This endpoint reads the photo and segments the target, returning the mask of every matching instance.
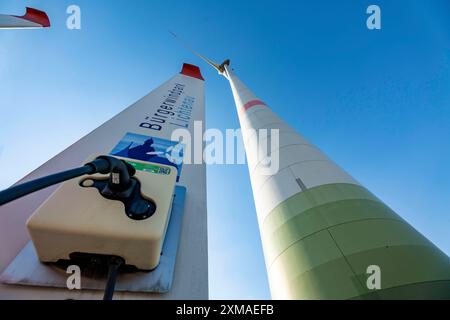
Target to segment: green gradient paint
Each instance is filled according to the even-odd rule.
[[[265,219],[261,231],[273,298],[292,299],[341,299],[382,298],[437,298],[450,297],[450,259],[435,246],[366,189],[355,184],[330,184],[315,187],[295,195],[278,205]],[[368,290],[366,283],[368,276],[367,267],[371,265],[378,265],[381,270],[381,290]]]
[[[138,171],[151,172],[151,173],[169,175],[171,171],[171,168],[166,166],[161,166],[153,164],[141,163],[136,162],[132,161],[126,161],[130,164]]]

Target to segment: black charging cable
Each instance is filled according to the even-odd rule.
[[[124,179],[117,179],[119,185],[129,181],[129,177],[135,175],[135,168],[126,162],[116,158],[108,156],[100,156],[93,161],[88,163],[81,167],[65,171],[44,177],[18,185],[0,192],[0,206],[32,193],[51,186],[71,179],[85,175],[90,175],[98,173],[103,174],[107,174],[111,173],[120,177],[124,177]]]
[[[108,274],[107,283],[105,288],[103,300],[112,300],[115,290],[115,286],[118,273],[119,269],[125,262],[122,258],[114,256],[113,256],[108,259]]]
[[[127,189],[131,184],[130,177],[135,175],[136,171],[134,167],[125,161],[109,156],[100,156],[93,161],[88,163],[81,167],[65,171],[44,177],[12,187],[0,192],[0,206],[32,193],[62,182],[85,175],[90,175],[98,173],[103,174],[110,174],[109,185],[112,190],[122,191]],[[114,293],[117,276],[119,269],[125,262],[122,258],[114,256],[109,258],[107,263],[108,267],[108,278],[103,300],[112,300]]]

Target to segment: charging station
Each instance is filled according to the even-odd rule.
[[[124,269],[117,270],[117,299],[208,299],[207,231],[206,214],[206,165],[175,165],[166,159],[166,153],[180,143],[171,139],[174,129],[184,128],[194,135],[194,121],[204,121],[204,81],[198,67],[184,63],[181,72],[46,163],[21,181],[18,186],[85,164],[99,154],[127,163],[133,170],[130,179],[138,188],[113,186],[119,177],[119,185],[123,183],[119,172],[84,173],[59,185],[48,184],[46,189],[34,190],[32,195],[18,197],[12,202],[0,206],[0,298],[13,296],[19,299],[31,299],[38,296],[42,299],[97,299],[105,288],[105,275],[89,274],[82,263],[88,257],[100,258],[113,257],[122,259]],[[81,290],[67,291],[66,281],[69,276],[63,266],[70,264],[80,265],[82,269]]]
[[[170,216],[177,174],[177,168],[125,158],[119,158],[140,168],[130,182],[138,190],[130,190],[128,195],[122,199],[105,198],[107,192],[109,179],[108,175],[98,174],[91,176],[71,180],[64,183],[53,193],[49,199],[40,206],[27,222],[27,227],[39,258],[43,262],[56,262],[60,260],[69,260],[78,254],[106,255],[124,258],[126,265],[134,266],[141,270],[152,270],[157,267]]]

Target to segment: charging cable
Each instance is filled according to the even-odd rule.
[[[110,156],[100,156],[93,161],[88,163],[81,167],[61,172],[18,185],[0,192],[0,206],[32,193],[59,183],[78,177],[85,175],[90,175],[98,173],[103,174],[114,173],[114,183],[120,185],[129,180],[129,177],[135,175],[135,168],[126,162]],[[124,177],[123,181],[119,180],[119,177]]]

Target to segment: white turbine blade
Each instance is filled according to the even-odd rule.
[[[0,14],[0,29],[30,29],[45,28],[50,27],[50,21],[46,13],[42,11],[32,8],[27,7],[25,15],[19,16]]]
[[[204,56],[197,52],[189,45],[185,42],[180,39],[174,32],[170,31],[169,31],[180,43],[182,45],[187,49],[204,61],[214,68],[220,73],[222,73],[220,65],[216,63]]]

